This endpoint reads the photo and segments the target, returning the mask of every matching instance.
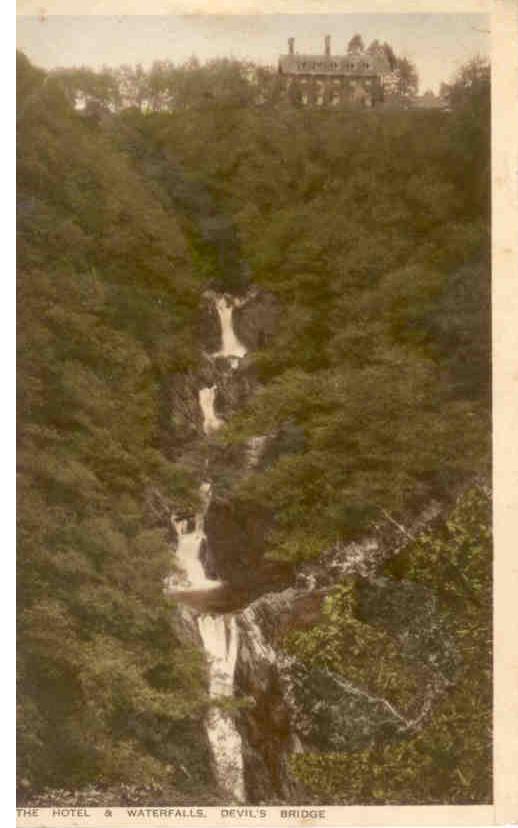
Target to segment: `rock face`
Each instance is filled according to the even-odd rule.
[[[218,315],[213,302],[207,297],[203,297],[199,315],[198,332],[199,330],[199,339],[201,347],[208,355],[216,352],[221,348],[222,338]]]
[[[200,437],[202,430],[202,421],[198,397],[198,392],[200,385],[200,378],[194,373],[176,374],[171,377],[169,384],[166,402],[167,412],[169,418],[168,431],[173,448],[177,451]]]
[[[265,560],[266,537],[272,526],[272,516],[267,510],[239,502],[214,497],[211,502],[206,518],[206,530],[209,543],[208,559],[212,568],[218,572],[219,577],[234,589],[245,593],[250,600],[269,589],[286,586],[293,577],[292,566]]]
[[[407,581],[398,581],[376,575],[376,565],[390,555],[386,539],[372,537],[361,543],[354,543],[330,553],[318,562],[302,566],[293,585],[281,591],[264,594],[237,616],[241,642],[236,670],[236,691],[254,702],[240,713],[240,726],[246,748],[245,771],[247,790],[251,802],[304,802],[306,794],[289,774],[289,755],[302,749],[318,752],[361,750],[379,740],[398,739],[419,729],[436,701],[454,679],[458,666],[458,655],[447,632],[446,621],[432,592],[423,586]],[[354,678],[321,666],[309,666],[288,655],[282,646],[286,633],[311,627],[323,620],[322,608],[324,599],[346,574],[354,576],[358,599],[356,613],[358,619],[369,628],[387,633],[395,643],[406,667],[414,676],[416,689],[412,698],[390,699]],[[432,508],[425,517],[429,520],[437,513]]]
[[[257,387],[257,382],[252,371],[248,370],[241,370],[241,366],[236,370],[231,373],[227,371],[223,370],[219,360],[216,360],[213,373],[214,379],[217,385],[216,400],[216,409],[217,413],[227,420],[241,409],[245,404]]]
[[[261,598],[256,604],[249,607],[237,617],[240,634],[240,646],[235,676],[236,691],[252,703],[240,713],[240,726],[244,747],[243,755],[245,780],[248,799],[251,804],[296,801],[300,787],[290,776],[288,768],[288,756],[298,748],[291,725],[291,719],[281,655],[267,642],[258,621],[263,602]]]
[[[278,328],[280,309],[278,302],[272,293],[261,291],[254,294],[235,309],[234,314],[234,326],[239,339],[244,343],[248,350],[254,351],[266,346],[274,336]]]

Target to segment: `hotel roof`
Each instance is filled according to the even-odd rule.
[[[375,76],[389,73],[388,65],[374,57],[366,54],[358,55],[332,56],[320,55],[293,54],[295,55],[281,55],[279,59],[279,70],[287,74],[312,74],[319,75],[323,74],[336,75],[356,75]]]

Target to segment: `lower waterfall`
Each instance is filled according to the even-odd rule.
[[[209,692],[212,699],[233,697],[234,692],[234,673],[238,650],[238,630],[234,617],[223,614],[197,614],[193,615],[209,662]],[[176,558],[182,573],[172,575],[168,583],[170,592],[179,596],[182,592],[209,591],[222,586],[219,580],[207,578],[200,555],[203,542],[206,538],[204,530],[204,521],[210,498],[210,484],[204,481],[200,488],[202,508],[195,517],[193,530],[189,531],[189,521],[185,518],[172,518],[178,534]],[[245,796],[241,737],[231,717],[226,711],[213,707],[209,713],[207,720],[207,733],[212,751],[217,774],[222,787],[228,790],[236,800],[243,801]]]
[[[209,687],[211,697],[232,697],[234,690],[234,673],[238,650],[238,629],[233,616],[217,615],[201,615],[198,619],[198,626],[205,650],[210,658],[209,669]],[[241,737],[231,718],[217,707],[210,711],[207,724],[207,731],[217,770],[221,780],[238,801],[244,801],[245,797],[242,745]]]

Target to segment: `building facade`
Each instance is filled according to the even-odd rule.
[[[293,102],[306,105],[347,106],[374,107],[384,101],[384,77],[390,73],[390,68],[383,57],[359,50],[336,55],[331,54],[331,37],[326,35],[324,53],[320,55],[298,54],[295,50],[294,37],[288,40],[288,53],[279,57],[278,70],[283,90]]]

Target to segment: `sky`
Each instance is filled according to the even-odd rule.
[[[105,16],[99,15],[63,15],[19,16],[18,21],[17,44],[36,65],[49,69],[58,67],[87,66],[94,68],[140,63],[147,67],[155,60],[167,59],[179,64],[195,54],[201,61],[225,56],[252,60],[261,64],[276,65],[278,55],[287,51],[287,37],[295,36],[295,51],[307,53],[323,53],[324,35],[332,35],[332,53],[343,53],[351,36],[357,32],[362,35],[367,46],[372,39],[389,42],[398,55],[408,57],[417,65],[421,92],[431,89],[437,92],[442,81],[449,81],[459,67],[476,54],[489,55],[489,16],[481,13],[421,14],[213,14],[191,13],[190,14]]]

